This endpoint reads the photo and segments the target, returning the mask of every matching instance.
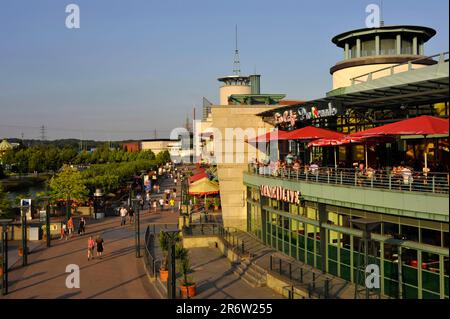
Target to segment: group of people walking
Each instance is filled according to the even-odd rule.
[[[73,217],[70,217],[67,222],[63,222],[61,226],[60,240],[64,239],[68,240],[71,236],[72,237],[75,232],[74,222]],[[84,217],[81,217],[79,221],[78,230],[78,234],[81,236],[85,234],[86,221]]]
[[[98,234],[95,240],[94,240],[93,236],[90,236],[88,240],[88,255],[87,253],[88,261],[92,258],[93,260],[94,258],[94,253],[95,247],[97,247],[97,251],[96,256],[100,258],[101,259],[103,254],[104,248],[104,242],[103,238],[99,235]]]

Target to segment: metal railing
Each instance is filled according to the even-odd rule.
[[[386,67],[364,74],[354,77],[350,79],[353,86],[358,83],[356,82],[362,83],[373,80],[373,75],[377,73],[389,70],[390,71],[389,75],[396,74],[395,69],[406,65],[408,66],[408,71],[413,70],[414,68],[413,64],[423,61],[430,60],[438,57],[438,63],[443,63],[448,61],[449,51],[426,57],[423,57],[394,65],[392,66]],[[405,70],[397,72],[398,73],[402,72]]]
[[[145,239],[144,256],[144,258],[145,266],[149,274],[153,278],[157,276],[157,272],[158,266],[161,262],[156,258],[155,249],[155,240],[156,234],[153,228],[153,231],[150,226],[147,226],[144,239]]]
[[[210,222],[212,223],[195,223],[191,224],[187,227],[183,227],[183,236],[218,236],[223,242],[226,247],[234,252],[239,255],[248,255],[249,251],[246,250],[245,241],[237,236],[238,232],[237,228],[231,227],[225,227],[224,228],[222,224]]]
[[[367,171],[368,170],[360,171],[353,169],[341,168],[321,167],[316,170],[303,167],[297,170],[290,168],[279,169],[277,170],[267,166],[261,166],[249,165],[248,172],[252,174],[284,179],[339,185],[369,188],[373,188],[414,192],[440,193],[445,194],[449,194],[449,184],[450,180],[449,173],[430,172],[426,174],[413,171],[395,174],[381,170]]]
[[[287,279],[294,285],[283,287],[287,290],[290,286],[288,298],[293,299],[295,294],[294,287],[308,291],[308,298],[323,298],[327,299],[330,298],[331,278],[325,274],[314,272],[313,270],[301,265],[297,262],[291,262],[282,258],[272,255],[271,254],[269,264],[269,272]]]

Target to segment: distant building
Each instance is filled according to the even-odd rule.
[[[177,142],[177,140],[167,139],[147,139],[149,140],[144,140],[140,141],[140,150],[150,150],[156,155],[164,151],[169,151],[170,149],[170,145],[175,142]]]
[[[137,141],[138,142],[132,142],[126,143],[122,145],[122,149],[127,152],[139,152],[141,149],[141,142]]]

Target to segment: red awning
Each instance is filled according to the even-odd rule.
[[[199,180],[204,178],[208,178],[208,174],[206,172],[202,172],[197,174],[196,174],[190,177],[189,178],[189,183],[193,183]]]
[[[286,135],[288,140],[306,140],[325,139],[323,138],[330,139],[336,139],[343,138],[345,135],[341,133],[333,131],[312,126],[309,126],[290,132]]]
[[[444,135],[449,133],[449,120],[430,116],[420,116],[393,123],[351,134],[352,137],[372,137],[390,135],[436,135],[440,134]]]
[[[288,140],[287,136],[288,134],[288,132],[279,130],[274,130],[274,131],[264,134],[248,140],[249,143],[260,142],[258,143],[265,142],[281,140]]]

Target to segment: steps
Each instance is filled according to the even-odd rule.
[[[266,286],[267,278],[267,274],[262,268],[247,261],[243,261],[236,263],[232,266],[233,273],[239,277],[251,286],[256,288],[257,287],[262,287]]]

